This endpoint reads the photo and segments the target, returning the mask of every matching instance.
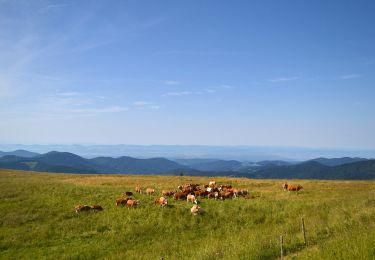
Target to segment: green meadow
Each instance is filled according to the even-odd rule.
[[[299,193],[283,192],[282,185],[285,180],[259,180],[236,178],[218,178],[178,176],[94,175],[52,174],[5,170],[0,170],[0,259],[165,259],[276,259],[280,257],[280,235],[284,236],[284,259],[375,259],[375,181],[341,181],[287,180],[291,184],[301,184],[304,188]],[[193,206],[185,201],[174,201],[171,197],[167,208],[156,207],[153,202],[163,189],[174,190],[179,184],[192,183],[207,184],[210,180],[240,188],[248,189],[249,196],[221,201],[199,199],[200,205],[204,210],[204,215],[192,216],[189,209]],[[149,187],[155,188],[157,195],[151,196],[136,194],[141,203],[137,208],[116,207],[115,200],[126,191],[134,191],[134,187],[139,185],[144,188]],[[99,204],[105,209],[100,212],[89,212],[75,213],[74,208],[78,204]],[[304,217],[307,243],[305,245],[301,229],[301,217]]]

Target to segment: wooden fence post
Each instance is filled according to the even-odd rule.
[[[283,237],[281,234],[280,239],[280,254],[282,260],[284,255],[283,244]]]
[[[301,217],[302,232],[303,233],[304,243],[306,246],[306,239],[305,228],[304,219],[305,218]]]

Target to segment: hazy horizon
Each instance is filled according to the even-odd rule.
[[[25,150],[40,153],[44,153],[52,151],[69,152],[88,158],[103,156],[117,157],[122,156],[128,156],[142,158],[164,157],[169,159],[186,158],[216,159],[229,160],[252,161],[274,160],[295,161],[301,161],[323,157],[328,158],[351,157],[360,157],[370,159],[375,159],[375,149],[346,149],[294,147],[249,146],[220,146],[198,145],[128,145],[124,144],[110,145],[95,144],[90,145],[86,144],[52,144],[48,145],[44,144],[25,145],[15,144],[0,144],[0,151],[7,152],[18,150]]]

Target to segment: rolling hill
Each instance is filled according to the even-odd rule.
[[[140,159],[126,156],[116,158],[108,157],[98,157],[91,159],[84,158],[72,153],[55,151],[35,156],[31,158],[12,155],[7,155],[0,158],[0,168],[34,171],[40,171],[62,173],[84,173],[149,174],[178,175],[203,176],[231,176],[255,178],[283,178],[306,179],[375,179],[375,160],[370,160],[359,158],[335,158],[331,159],[323,158],[319,158],[299,163],[295,163],[280,161],[263,161],[256,163],[243,162],[232,160],[216,160],[212,159],[206,160],[192,159],[189,161],[185,159],[184,164],[163,158]]]
[[[39,153],[36,153],[25,150],[14,150],[16,151],[6,152],[0,151],[0,157],[6,156],[8,155],[12,155],[27,158],[31,158],[39,155]]]

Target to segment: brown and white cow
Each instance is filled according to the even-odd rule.
[[[189,194],[187,196],[187,202],[191,202],[195,204],[198,204],[197,199],[196,201],[195,195]]]
[[[142,194],[142,190],[141,187],[135,187],[135,191],[138,193]]]
[[[134,207],[139,204],[139,201],[138,200],[130,199],[128,200],[127,201],[127,207],[130,208]]]
[[[191,209],[191,213],[195,216],[202,213],[203,211],[203,210],[200,206],[196,205],[194,205]]]
[[[160,197],[160,198],[155,199],[154,203],[159,205],[163,207],[167,205],[168,204],[168,200],[164,197]]]

